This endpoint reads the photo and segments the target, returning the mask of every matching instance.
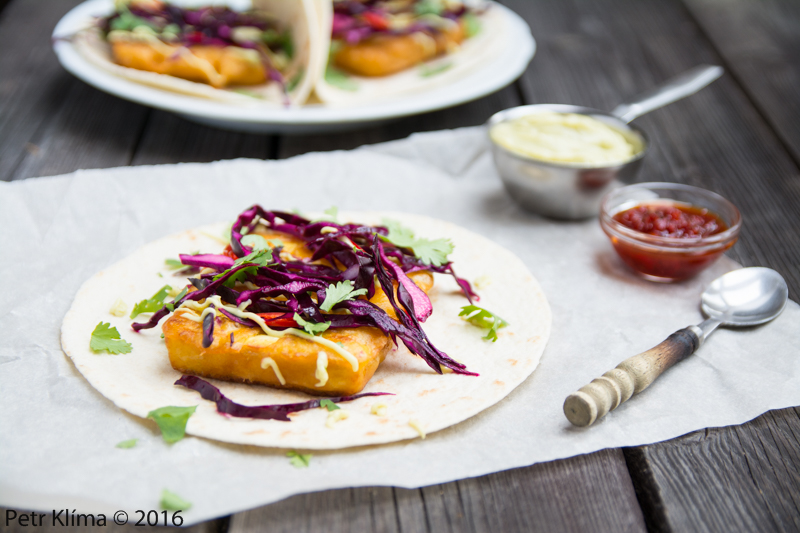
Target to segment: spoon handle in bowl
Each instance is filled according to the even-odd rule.
[[[625,360],[614,368],[567,397],[564,404],[565,415],[572,424],[582,427],[591,425],[606,414],[646,388],[667,369],[695,352],[701,343],[703,331],[696,326],[690,326],[674,333],[661,343],[653,348]]]

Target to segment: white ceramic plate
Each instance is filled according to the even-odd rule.
[[[293,108],[279,108],[271,106],[244,106],[183,95],[139,84],[113,75],[87,61],[68,40],[58,39],[71,35],[90,24],[92,17],[108,15],[113,9],[113,0],[88,0],[68,12],[59,22],[53,32],[54,50],[64,68],[83,81],[103,91],[134,102],[176,113],[192,121],[231,130],[262,133],[305,133],[351,129],[367,124],[446,108],[477,99],[503,88],[520,76],[535,53],[535,42],[526,23],[514,12],[498,4],[492,4],[492,8],[505,16],[505,30],[502,35],[504,52],[480,68],[448,85],[393,100],[364,105],[342,107],[315,105]]]

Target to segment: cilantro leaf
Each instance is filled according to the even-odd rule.
[[[240,242],[244,245],[249,247],[253,249],[253,252],[267,250],[271,248],[268,243],[266,239],[260,235],[253,234],[251,235],[246,235],[242,237]]]
[[[462,19],[464,26],[465,37],[469,38],[479,34],[482,29],[482,24],[478,17],[473,13],[466,13]]]
[[[436,266],[441,266],[449,262],[447,257],[454,249],[452,242],[448,239],[437,239],[433,240],[415,237],[413,231],[403,226],[398,222],[391,220],[383,220],[382,224],[389,230],[388,236],[382,237],[382,239],[390,242],[399,247],[411,249],[416,257],[418,257],[423,263]]]
[[[438,239],[434,240],[422,239],[417,239],[412,247],[413,252],[423,263],[438,266],[445,265],[448,261],[447,256],[453,252],[454,247],[451,241],[447,239]]]
[[[348,74],[328,63],[324,76],[325,81],[330,85],[346,91],[353,91],[357,90],[359,86],[357,82],[352,79]]]
[[[187,265],[183,265],[180,260],[169,258],[165,260],[165,265],[171,269],[174,270],[180,269],[185,267]]]
[[[161,309],[164,304],[164,300],[172,289],[170,285],[165,285],[155,294],[151,298],[143,300],[135,304],[130,316],[132,320],[142,313],[155,312]]]
[[[272,250],[267,246],[264,248],[255,250],[251,253],[243,257],[238,259],[234,262],[234,266],[238,266],[247,263],[254,263],[262,267],[266,266],[272,262]],[[251,237],[258,237],[256,236],[248,236]]]
[[[174,305],[184,297],[188,292],[188,287],[184,287],[174,298],[171,302],[167,303],[166,306],[168,308],[170,312],[174,312]]]
[[[333,306],[341,302],[354,299],[359,296],[367,294],[367,289],[363,288],[356,290],[353,289],[353,283],[349,279],[335,284],[330,284],[326,290],[326,295],[324,300],[320,307],[321,311],[330,312]]]
[[[455,65],[451,62],[445,62],[434,65],[424,65],[420,67],[419,71],[419,75],[424,78],[431,77],[446,71],[453,67]]]
[[[101,321],[92,332],[90,342],[90,347],[94,352],[105,351],[111,354],[131,353],[132,349],[132,345],[121,338],[119,333],[115,327],[111,327],[109,323],[105,323]]]
[[[324,399],[320,401],[320,407],[322,407],[326,408],[329,412],[340,409],[340,407],[330,399]]]
[[[127,449],[132,448],[137,445],[138,439],[134,438],[130,439],[119,442],[115,447],[118,448],[123,449]]]
[[[296,322],[300,326],[308,333],[312,335],[317,335],[322,333],[327,330],[330,326],[332,322],[315,323],[304,320],[298,313],[295,313],[293,317]]]
[[[273,257],[271,249],[268,247],[264,249],[258,249],[247,255],[236,260],[232,268],[245,264],[253,264],[253,266],[241,269],[227,279],[223,284],[227,287],[232,288],[236,282],[245,280],[247,275],[256,273],[259,267],[264,267],[269,265],[272,261]],[[227,274],[230,269],[229,269],[213,277],[214,282]]]
[[[290,462],[294,467],[299,468],[307,468],[313,455],[311,454],[301,454],[293,450],[289,451],[285,456],[289,457]]]
[[[146,418],[152,418],[160,428],[164,440],[169,443],[174,443],[185,437],[185,428],[189,418],[195,411],[197,406],[182,407],[176,406],[167,406],[149,412]]]
[[[489,329],[489,331],[483,339],[495,342],[497,339],[497,330],[507,326],[508,324],[505,320],[483,308],[473,305],[468,305],[461,308],[459,315],[472,324],[479,327]]]
[[[183,511],[191,508],[192,504],[182,498],[178,495],[164,488],[161,495],[160,506],[163,509],[173,511]]]

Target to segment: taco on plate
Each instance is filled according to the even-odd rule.
[[[320,55],[318,38],[315,31],[317,11],[310,0],[258,0],[251,11],[241,12],[222,5],[189,8],[159,0],[129,0],[116,2],[114,13],[99,19],[96,26],[75,36],[79,51],[96,64],[116,74],[135,81],[178,92],[220,99],[256,98],[283,103],[305,103],[312,88],[315,72],[319,71]]]
[[[504,16],[489,4],[474,8],[460,0],[334,0],[318,5],[328,56],[327,68],[315,85],[317,96],[327,104],[352,104],[391,98],[452,83],[499,54]]]

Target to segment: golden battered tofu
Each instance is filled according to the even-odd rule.
[[[465,34],[462,25],[458,24],[451,29],[433,36],[421,32],[405,35],[377,35],[354,44],[343,44],[333,57],[336,66],[358,75],[370,77],[384,76],[396,73],[453,50],[464,40]]]
[[[178,310],[163,324],[162,328],[172,367],[180,372],[217,379],[262,384],[274,387],[305,391],[311,394],[337,396],[356,394],[363,389],[391,348],[392,340],[378,329],[369,327],[328,330],[320,337],[339,344],[356,358],[359,368],[354,372],[352,364],[341,355],[319,343],[288,334],[280,338],[268,336],[260,328],[246,327],[219,315],[214,328],[213,343],[207,348],[202,347],[203,329],[201,323],[183,316],[187,311]],[[284,252],[299,258],[308,258],[311,254],[300,240],[284,234],[259,230],[261,235],[270,240],[280,240],[284,247]],[[426,293],[433,287],[433,275],[427,271],[409,273],[409,278]],[[395,318],[395,314],[385,293],[378,289],[371,301]]]
[[[158,42],[145,42],[133,40],[116,40],[111,42],[112,52],[115,62],[126,67],[168,75],[192,81],[205,83],[217,88],[233,85],[251,85],[263,83],[267,80],[265,69],[255,51],[232,46],[224,47],[197,45],[189,47]]]

